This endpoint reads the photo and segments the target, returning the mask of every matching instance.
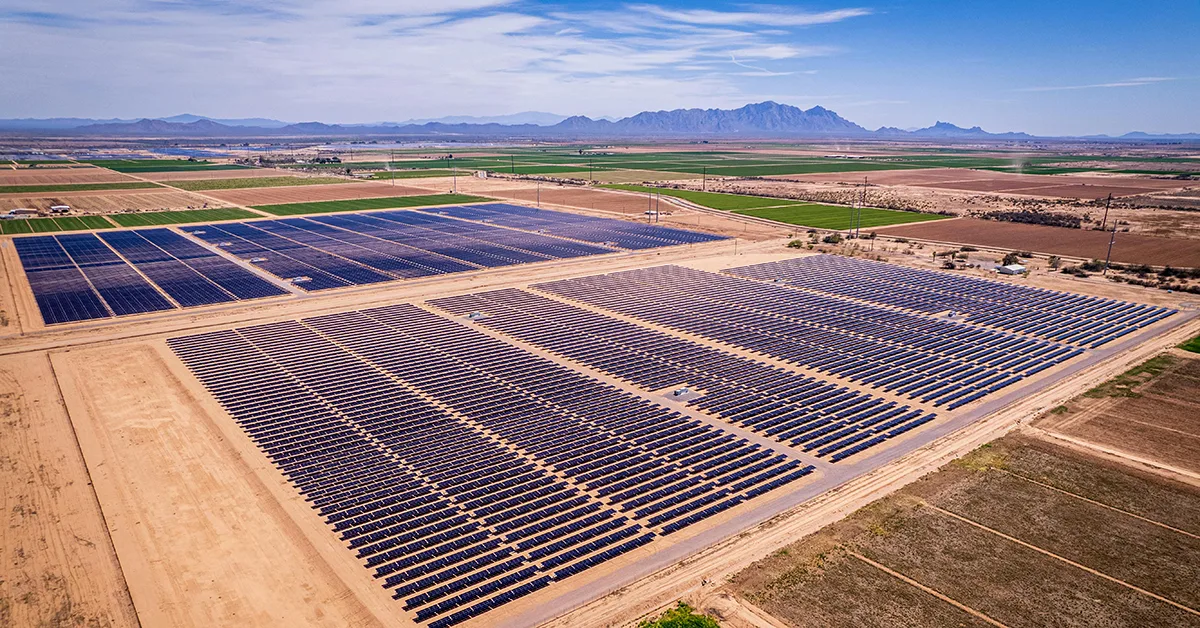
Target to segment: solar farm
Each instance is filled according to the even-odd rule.
[[[214,625],[241,618],[257,625],[486,626],[591,625],[594,606],[645,581],[669,592],[695,586],[685,565],[697,556],[743,555],[752,561],[780,547],[767,531],[815,508],[836,508],[841,492],[925,469],[1015,421],[1118,357],[1150,349],[1195,321],[1194,312],[1159,300],[1146,302],[848,256],[786,249],[782,238],[745,243],[734,229],[701,229],[625,219],[614,213],[491,202],[409,207],[371,198],[370,208],[289,212],[188,224],[4,237],[0,249],[12,290],[5,297],[25,330],[6,351],[26,357],[18,377],[53,382],[53,396],[25,395],[78,440],[66,456],[88,477],[67,490],[93,489],[108,553],[92,560],[92,570],[122,583],[142,625]]]

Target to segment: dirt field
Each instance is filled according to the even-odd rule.
[[[54,383],[54,376],[45,353],[0,357],[0,464],[4,481],[0,494],[3,522],[0,546],[3,569],[0,579],[0,626],[73,626],[133,628],[139,625],[66,411]]]
[[[1040,428],[1110,449],[1127,452],[1139,458],[1192,472],[1200,476],[1200,404],[1195,395],[1200,388],[1200,360],[1180,351],[1164,356],[1160,374],[1156,369],[1128,377],[1130,386],[1101,387],[1063,406],[1056,412],[1049,414],[1035,425]]]
[[[100,183],[111,183],[136,181],[136,178],[104,169],[96,168],[83,168],[79,169],[66,169],[42,171],[37,169],[31,170],[26,169],[18,170],[0,169],[0,185],[50,185]]]
[[[164,363],[158,353],[166,348],[138,345],[115,351],[102,348],[53,355],[63,394],[79,435],[132,596],[143,626],[374,626],[375,620],[321,559],[264,486],[212,424],[209,409]]]
[[[46,210],[56,204],[69,204],[74,211],[89,214],[108,214],[129,211],[180,209],[222,206],[220,202],[183,192],[173,191],[160,192],[144,190],[117,190],[92,194],[56,193],[41,196],[15,195],[0,195],[0,211],[16,208],[28,208]]]
[[[962,218],[875,229],[879,234],[894,237],[905,237],[1035,252],[1089,259],[1104,259],[1107,253],[1111,233],[1089,230],[1080,230],[1034,225]],[[1200,266],[1200,240],[1179,238],[1172,239],[1118,232],[1112,251],[1112,260],[1117,262],[1158,266],[1193,267]]]
[[[861,184],[866,176],[868,183],[876,185],[901,185],[973,192],[1005,193],[1063,198],[1076,198],[1090,200],[1104,198],[1111,193],[1114,197],[1129,196],[1157,191],[1180,189],[1196,183],[1192,182],[1132,177],[1059,175],[1026,175],[979,170],[951,169],[905,169],[858,173],[806,174],[775,177],[782,179],[827,183]]]
[[[1061,448],[1031,437],[1006,437],[827,528],[780,551],[737,575],[727,588],[790,626],[1093,626],[1194,626],[1200,624],[1200,594],[1193,585],[1200,576],[1200,490]]]
[[[379,198],[395,196],[407,196],[423,194],[425,190],[401,185],[394,186],[378,183],[345,183],[337,184],[220,190],[205,191],[204,194],[232,204],[245,206],[290,203],[342,200],[365,198]]]

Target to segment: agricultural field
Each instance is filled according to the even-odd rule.
[[[789,626],[883,627],[1024,626],[1196,626],[1200,595],[1194,584],[1200,576],[1200,489],[1057,446],[1026,435],[1004,437],[952,463],[937,472],[772,555],[738,574],[727,588]]]
[[[191,191],[223,190],[232,189],[297,186],[347,183],[351,180],[335,177],[311,177],[279,176],[277,177],[214,179],[185,180],[169,183],[173,187]]]
[[[179,224],[257,218],[261,216],[252,212],[237,208],[214,208],[183,211],[148,212],[121,214],[115,214],[108,217],[122,227],[138,227],[145,226]]]
[[[942,215],[881,209],[867,207],[855,209],[848,207],[808,203],[746,210],[737,210],[733,213],[757,217],[793,225],[824,229],[844,230],[856,227],[871,228],[908,223],[915,223],[945,219]]]
[[[434,194],[430,195],[360,199],[337,201],[267,205],[254,206],[253,209],[280,216],[399,208],[484,202],[493,199],[459,194]]]
[[[605,188],[678,197],[703,206],[766,219],[788,224],[827,229],[848,229],[855,225],[867,228],[942,219],[946,217],[939,215],[871,208],[853,209],[849,207],[809,203],[787,199],[662,188],[632,185],[604,185]]]
[[[53,192],[79,192],[113,190],[161,188],[158,184],[150,182],[130,181],[128,182],[98,183],[27,185],[0,185],[0,194],[27,194]]]
[[[104,216],[67,216],[0,221],[0,235],[9,235],[101,229],[115,228],[115,225]]]
[[[452,170],[433,168],[435,169],[403,170],[381,171],[373,174],[371,178],[382,180],[436,177],[448,177],[455,176],[456,173]],[[459,176],[464,176],[468,173],[458,173]]]
[[[362,182],[347,182],[339,179],[340,183],[332,184],[254,188],[243,188],[205,191],[205,195],[234,205],[245,206],[272,205],[405,196],[428,194],[428,190],[378,181]]]
[[[120,159],[116,160],[95,160],[84,162],[118,172],[134,174],[176,171],[204,171],[237,170],[245,169],[245,166],[230,164],[219,164],[206,161],[172,160],[133,160]]]
[[[1200,359],[1171,354],[1163,354],[1132,369],[1110,381],[1057,408],[1035,425],[1042,429],[1110,449],[1116,449],[1146,460],[1200,474],[1200,405],[1195,396],[1200,387]]]

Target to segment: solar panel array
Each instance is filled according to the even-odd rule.
[[[622,249],[638,249],[723,239],[718,236],[614,220],[506,205],[483,205],[420,210],[403,210],[205,225],[190,231],[198,237],[287,280],[297,280],[298,287],[312,291],[410,278],[609,253]],[[575,225],[568,229],[551,228],[558,225]]]
[[[151,312],[287,294],[283,289],[172,231],[163,229],[105,232],[99,236],[92,234],[51,235],[15,238],[14,243],[45,324],[52,324]]]
[[[495,224],[524,229],[536,229],[540,232],[588,242],[601,243],[625,249],[644,249],[681,244],[698,243],[726,239],[721,236],[648,224],[543,210],[521,206],[505,204],[486,204],[445,208],[428,209],[423,211],[448,215],[471,220],[487,221]]]
[[[457,315],[479,312],[485,314],[476,322],[570,359],[621,378],[650,391],[687,388],[694,393],[684,397],[686,404],[836,462],[933,420],[937,415],[767,364],[521,290],[509,289],[434,300],[430,304]]]
[[[791,457],[696,420],[418,307],[402,305],[171,339],[168,344],[374,576],[415,619],[438,628],[457,624],[810,474],[814,469]]]
[[[829,255],[817,255],[726,270],[733,275],[765,280],[774,280],[804,289],[926,314],[952,311],[972,323],[1082,347],[1095,348],[1169,316],[1176,311],[1167,308],[1070,293],[936,271],[916,269],[868,260]]]

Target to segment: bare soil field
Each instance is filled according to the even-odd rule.
[[[36,170],[12,170],[0,169],[0,185],[50,185],[129,182],[138,180],[136,178],[104,169],[96,168],[81,168],[81,169],[46,171]]]
[[[1100,387],[1048,414],[1036,424],[1039,428],[1099,445],[1105,448],[1127,452],[1141,459],[1160,462],[1166,465],[1200,474],[1200,401],[1195,397],[1200,388],[1200,360],[1181,352],[1159,358],[1164,364],[1161,373],[1147,372],[1129,377],[1128,386]]]
[[[425,193],[421,189],[399,185],[395,186],[377,183],[345,183],[332,184],[267,188],[254,188],[204,191],[204,194],[232,204],[246,206],[291,203],[343,200],[366,198],[379,198],[395,196],[410,196]]]
[[[175,192],[171,188],[151,187],[149,188],[140,188],[105,190],[100,191],[91,190],[60,191],[36,193],[37,194],[53,195],[57,198],[67,198],[88,197],[100,195],[109,196],[122,196],[152,193],[164,193]],[[32,194],[29,192],[18,192],[16,193],[0,193],[0,198],[21,197],[29,198]]]
[[[1134,177],[1063,175],[1025,175],[1001,172],[947,168],[943,169],[909,169],[878,171],[867,173],[842,173],[787,175],[772,178],[826,183],[861,184],[865,175],[868,183],[876,185],[900,185],[975,192],[995,192],[1064,198],[1094,199],[1105,198],[1110,192],[1115,197],[1136,195],[1159,191],[1180,189],[1195,184],[1194,182]]]
[[[156,192],[152,190],[138,189],[140,190],[118,190],[88,194],[58,193],[42,196],[14,195],[0,195],[0,211],[16,208],[27,208],[47,210],[53,205],[68,204],[73,210],[88,214],[108,214],[130,211],[180,209],[221,206],[218,202],[188,193],[176,191]]]
[[[160,356],[165,347],[130,343],[119,348],[103,347],[51,355],[116,548],[142,626],[375,626],[376,620],[321,559],[269,491],[215,427],[206,394],[183,383]]]
[[[908,237],[1016,250],[1027,250],[1042,253],[1089,259],[1105,259],[1111,234],[1105,232],[963,218],[880,228],[876,230],[882,235],[893,237]],[[1111,259],[1116,262],[1157,266],[1194,267],[1200,266],[1200,240],[1182,238],[1170,239],[1130,233],[1117,233]]]
[[[1200,536],[1196,535],[1200,504],[1200,490],[1025,436],[1009,436],[982,448],[836,524],[787,547],[738,574],[726,588],[789,626],[1045,626],[1200,626],[1200,596],[1193,585],[1200,576]]]
[[[94,493],[67,414],[58,393],[48,357],[43,352],[0,357],[0,466],[3,485],[0,491],[0,517],[4,518],[0,546],[0,626],[80,626],[114,628],[134,628],[139,625],[97,500]]]
[[[297,176],[298,173],[289,170],[272,168],[246,168],[244,169],[218,170],[167,171],[163,172],[142,173],[137,176],[142,179],[165,182],[175,180],[229,179],[234,178],[253,178],[283,176]]]

